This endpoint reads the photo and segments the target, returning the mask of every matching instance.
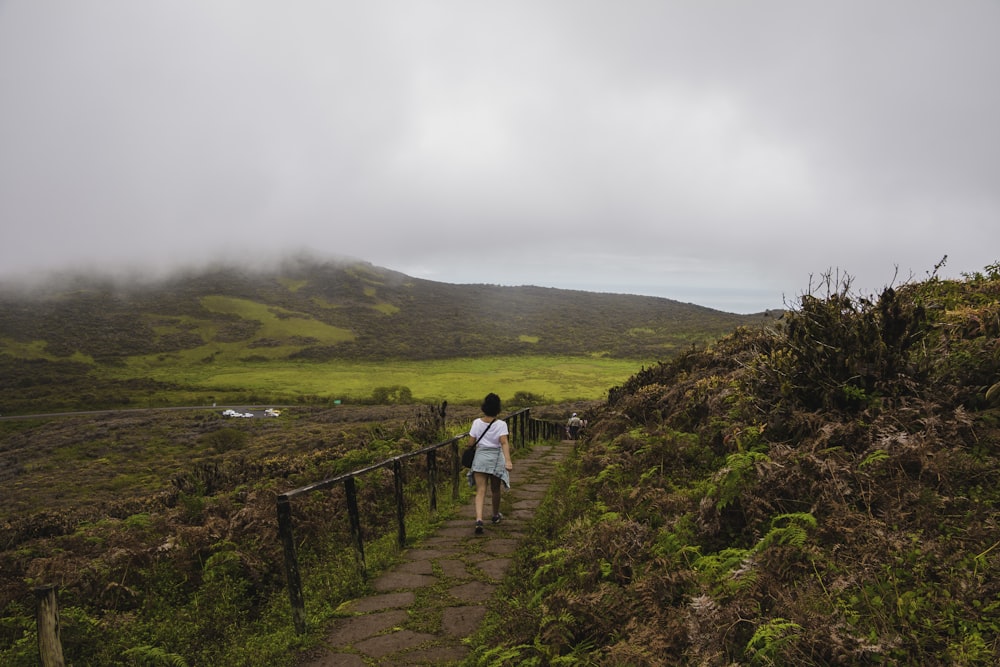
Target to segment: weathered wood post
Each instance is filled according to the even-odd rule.
[[[363,538],[360,521],[360,513],[358,508],[356,482],[353,476],[347,477],[344,481],[352,541],[354,546],[360,574],[363,580],[367,578],[367,571],[365,558]]]
[[[396,504],[398,527],[398,543],[400,548],[404,548],[406,541],[405,512],[404,480],[402,466],[400,458],[396,457],[393,461],[394,491]]]
[[[46,585],[34,589],[36,600],[36,619],[39,654],[42,667],[66,667],[61,646],[59,617],[55,585]]]
[[[277,516],[280,540],[283,546],[287,583],[295,630],[299,634],[306,634],[306,625],[303,594],[292,529],[290,500],[285,494],[277,498]]]
[[[446,419],[447,401],[443,401],[440,406],[438,412],[438,418],[436,426],[438,431],[441,432],[445,430],[446,424]]]
[[[461,472],[461,457],[459,451],[459,442],[460,438],[454,438],[451,445],[452,475],[452,499],[456,502],[459,498],[459,488]]]
[[[427,451],[428,482],[429,486],[429,508],[432,513],[437,511],[437,496],[436,492],[437,480],[437,461],[436,450]]]

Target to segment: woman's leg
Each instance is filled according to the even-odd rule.
[[[474,472],[474,476],[476,485],[475,508],[477,521],[482,521],[485,498],[488,483],[487,478],[493,476],[480,472]]]
[[[501,490],[501,486],[502,482],[500,478],[492,475],[490,477],[491,493],[492,507],[493,511],[492,516],[495,517],[500,514]]]

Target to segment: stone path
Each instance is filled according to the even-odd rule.
[[[344,609],[354,615],[335,621],[322,647],[299,667],[349,667],[443,665],[454,664],[466,657],[471,649],[462,640],[474,633],[486,613],[488,601],[503,578],[535,512],[548,489],[553,468],[573,447],[573,440],[554,445],[536,445],[531,452],[515,456],[510,490],[503,493],[501,509],[505,519],[497,526],[489,523],[490,501],[488,492],[485,506],[486,524],[483,536],[473,534],[474,507],[472,499],[462,517],[445,523],[435,534],[403,552],[401,564],[374,580],[374,594],[349,602]]]

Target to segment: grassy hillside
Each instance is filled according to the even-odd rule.
[[[478,638],[471,663],[637,665],[781,665],[887,664],[994,665],[1000,655],[1000,512],[1000,264],[962,281],[927,280],[864,300],[833,284],[824,295],[809,295],[774,328],[740,328],[716,342],[632,374],[589,411],[587,435],[538,514],[546,519],[519,554],[499,606]],[[413,407],[299,407],[274,420],[225,420],[215,411],[152,412],[0,422],[0,469],[7,499],[0,520],[0,664],[36,665],[32,584],[58,582],[64,647],[76,664],[284,664],[306,640],[291,635],[274,524],[274,497],[283,490],[437,440],[441,425]],[[359,585],[349,577],[348,529],[322,518],[342,511],[343,497],[325,493],[295,511],[311,594],[329,605],[311,612],[324,619]],[[147,353],[100,361],[76,349],[54,363],[45,344],[23,338],[12,343],[22,362],[69,373],[43,376],[54,387],[101,369],[110,387],[132,383],[141,396],[162,390],[163,378],[150,377],[158,361]],[[289,307],[274,305],[275,322],[258,308],[258,297],[217,292],[201,295],[219,317],[255,316],[256,330],[280,337]],[[375,477],[361,489],[366,515],[391,517],[392,478]],[[453,405],[447,433],[460,432],[477,410]],[[279,361],[229,363],[228,369],[260,373]],[[345,326],[321,321],[310,337],[337,337]],[[393,538],[393,525],[365,521],[366,529]],[[355,374],[380,364],[352,358]],[[142,380],[128,379],[133,364],[144,364]],[[417,369],[454,360],[416,360]],[[414,473],[415,497],[427,497]],[[211,369],[207,362],[179,367]],[[551,417],[565,419],[566,405]]]
[[[479,409],[450,405],[444,425],[436,412],[413,406],[297,407],[274,419],[225,420],[218,410],[145,411],[0,422],[0,475],[5,501],[0,509],[0,664],[11,667],[38,665],[32,587],[46,582],[59,586],[62,643],[69,665],[288,665],[297,646],[317,639],[293,634],[275,520],[275,496],[291,489],[376,462],[465,431]],[[310,610],[316,628],[329,619],[337,605],[365,585],[355,571],[343,487],[296,503],[295,518],[302,569],[313,603]],[[395,554],[394,487],[391,473],[369,475],[357,484],[370,568],[376,573]],[[453,507],[447,486],[441,486],[438,517],[426,517],[427,491],[418,456],[407,468],[408,534],[415,538]]]
[[[269,402],[339,398],[336,387],[313,388],[320,376],[345,365],[513,357],[576,357],[590,360],[600,369],[600,360],[649,362],[669,358],[693,345],[703,344],[741,325],[770,321],[770,317],[734,315],[665,299],[529,287],[454,285],[417,279],[367,264],[289,262],[280,269],[260,273],[227,268],[180,276],[150,285],[125,285],[88,275],[31,292],[0,288],[0,413],[27,412],[53,408],[133,407],[193,400],[202,404],[227,400],[236,391]],[[353,397],[371,395],[370,387]]]
[[[884,291],[876,300],[853,296],[848,285],[827,285],[827,294],[806,296],[778,330],[739,330],[711,347],[641,372],[613,391],[610,402],[591,412],[589,432],[543,508],[547,520],[520,558],[501,598],[505,600],[479,638],[475,664],[712,665],[997,665],[1000,655],[1000,264],[960,281],[931,280]]]

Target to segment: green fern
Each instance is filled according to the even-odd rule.
[[[533,606],[540,604],[551,590],[558,589],[566,585],[568,576],[567,571],[567,560],[571,553],[569,549],[560,547],[541,553],[537,558],[539,564],[532,576],[532,587],[534,591],[531,600]]]
[[[814,528],[817,524],[815,517],[808,513],[788,513],[772,517],[770,531],[755,545],[750,549],[736,548],[727,548],[715,553],[698,556],[693,561],[692,568],[699,573],[701,580],[717,594],[731,594],[744,590],[757,580],[754,557],[762,551],[776,544],[797,547],[804,546],[808,538],[808,530]]]
[[[782,649],[797,638],[803,627],[798,624],[781,617],[770,620],[758,627],[746,646],[746,651],[751,659],[751,663],[755,665],[773,665],[782,664],[779,655]]]
[[[597,476],[595,481],[599,484],[605,484],[619,481],[622,476],[622,467],[618,464],[610,464],[601,470]]]
[[[131,648],[124,652],[124,656],[129,659],[130,663],[140,667],[188,667],[187,663],[182,656],[176,654],[170,653],[159,647],[144,645]]]
[[[807,530],[816,527],[817,521],[811,513],[798,512],[778,515],[771,519],[771,530],[753,547],[753,552],[757,553],[775,544],[797,547],[803,546],[807,540],[808,536]]]
[[[881,449],[877,449],[869,454],[858,464],[858,468],[860,469],[872,464],[886,460],[889,458],[889,454],[885,451]]]
[[[540,664],[537,656],[531,657],[525,656],[526,651],[531,652],[532,646],[522,644],[514,647],[499,646],[477,653],[473,656],[473,663],[478,667],[491,667],[515,664],[530,667]]]
[[[770,458],[766,454],[755,451],[743,451],[730,454],[726,460],[726,466],[720,470],[712,489],[713,495],[717,496],[716,508],[720,510],[724,509],[739,497],[745,486],[750,473],[758,463],[769,462]]]
[[[707,554],[696,559],[693,564],[693,568],[697,571],[708,575],[714,577],[730,571],[741,563],[750,552],[748,550],[739,548],[728,548],[712,554]]]
[[[532,583],[536,588],[540,585],[543,578],[552,570],[560,566],[564,565],[566,559],[570,553],[569,549],[562,547],[558,547],[541,553],[535,558],[540,564],[537,568],[532,578]]]
[[[538,632],[535,637],[535,649],[548,660],[561,654],[562,647],[570,646],[574,635],[574,629],[577,625],[577,619],[568,611],[563,610],[558,612],[543,615],[538,624]]]

